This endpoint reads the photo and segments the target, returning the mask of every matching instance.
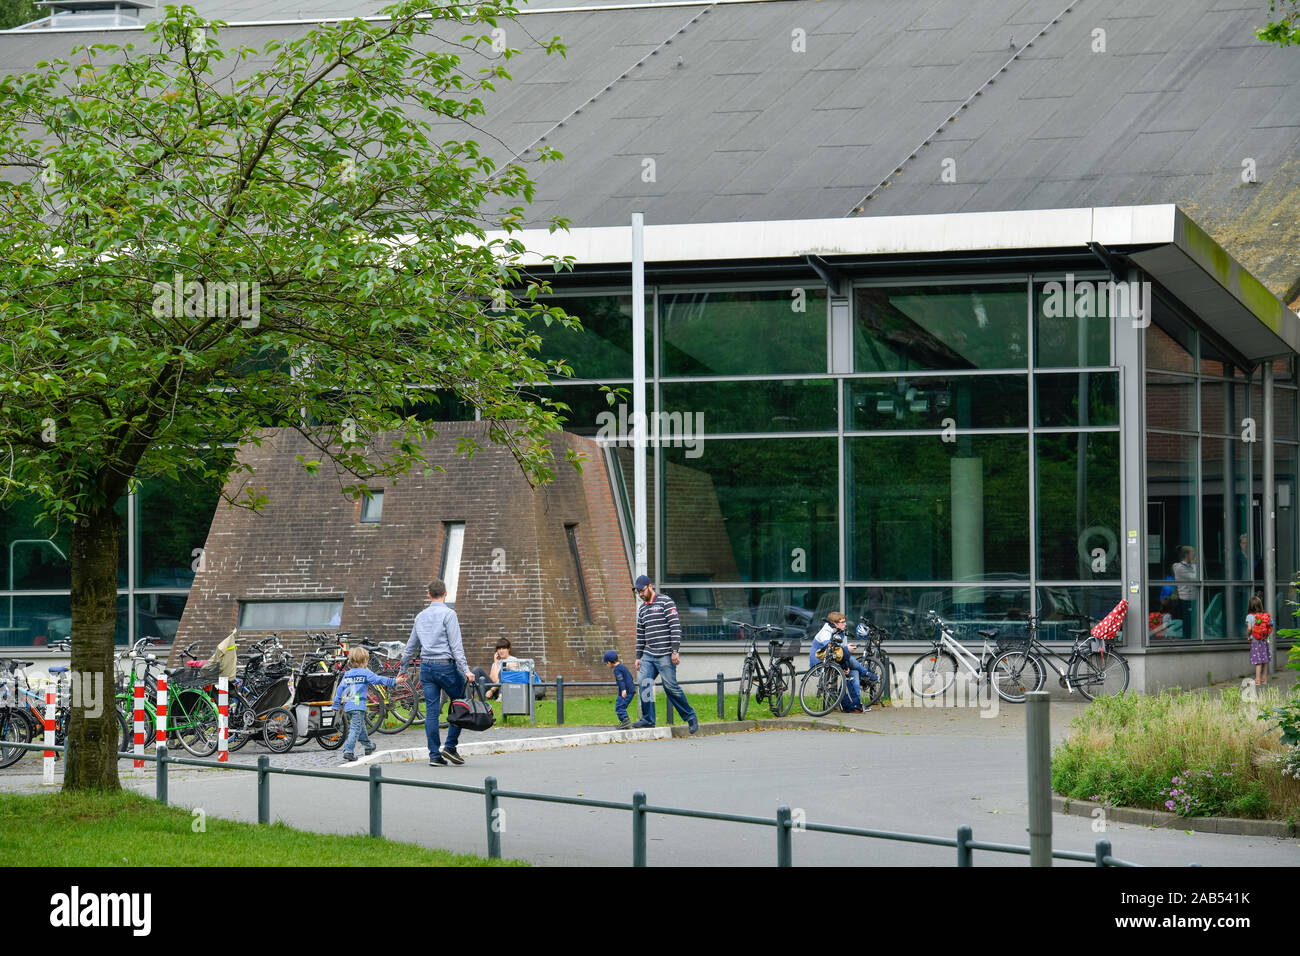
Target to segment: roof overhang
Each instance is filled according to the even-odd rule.
[[[1300,352],[1300,319],[1174,204],[784,221],[648,225],[643,229],[646,264],[695,263],[801,259],[810,255],[828,260],[906,255],[935,258],[1005,251],[1078,253],[1099,246],[1129,259],[1252,362]],[[577,266],[631,264],[631,226],[489,233],[489,239],[517,239],[529,250],[521,265],[541,265],[547,257],[571,257]]]

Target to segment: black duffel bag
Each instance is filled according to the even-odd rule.
[[[485,731],[495,724],[495,714],[491,706],[486,703],[482,689],[477,682],[467,682],[466,697],[451,701],[448,711],[448,723],[469,731]]]

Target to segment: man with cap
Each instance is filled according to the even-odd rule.
[[[648,576],[640,575],[634,583],[634,590],[643,602],[638,609],[636,628],[636,663],[640,688],[641,719],[631,726],[639,728],[654,727],[656,718],[653,691],[655,676],[661,677],[668,702],[687,721],[689,732],[693,735],[698,729],[698,719],[677,682],[676,667],[679,663],[680,622],[675,602],[656,591]]]

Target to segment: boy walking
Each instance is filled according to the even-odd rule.
[[[635,685],[630,671],[619,660],[617,651],[611,650],[605,652],[603,659],[606,665],[612,668],[617,687],[615,706],[616,715],[619,720],[618,729],[627,729],[631,727],[628,711],[628,705],[635,690]]]
[[[397,680],[375,674],[367,668],[369,654],[364,648],[356,647],[349,650],[348,661],[350,668],[338,681],[333,702],[334,712],[339,713],[340,702],[343,701],[343,712],[349,721],[349,729],[344,748],[344,761],[356,760],[354,749],[359,740],[363,745],[367,756],[376,750],[370,739],[365,726],[367,703],[367,687],[372,684],[394,687]],[[405,673],[397,679],[405,681]]]

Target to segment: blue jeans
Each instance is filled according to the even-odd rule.
[[[862,699],[860,681],[863,676],[872,681],[877,679],[877,675],[867,669],[863,663],[851,655],[846,655],[845,665],[848,669],[848,674],[846,700],[841,707],[846,710],[857,710],[865,705]]]
[[[425,730],[430,759],[437,756],[441,748],[439,726],[442,693],[446,692],[449,701],[463,696],[465,679],[453,662],[436,663],[421,662],[420,677],[423,687],[426,705]],[[458,742],[461,730],[459,726],[451,725],[448,730],[446,748],[454,750]]]
[[[656,676],[661,676],[665,694],[671,706],[689,723],[696,720],[696,714],[689,704],[676,679],[676,670],[670,655],[656,656],[647,654],[642,657],[638,675],[638,683],[640,690],[640,705],[641,719],[654,726],[656,718],[653,694],[653,684]]]
[[[360,741],[367,752],[373,750],[374,746],[368,735],[365,724],[366,712],[362,710],[345,712],[349,722],[349,728],[345,744],[343,749],[345,754],[354,755],[356,742]]]
[[[617,718],[621,722],[629,720],[628,708],[631,701],[631,697],[623,697],[616,689],[615,709]]]

